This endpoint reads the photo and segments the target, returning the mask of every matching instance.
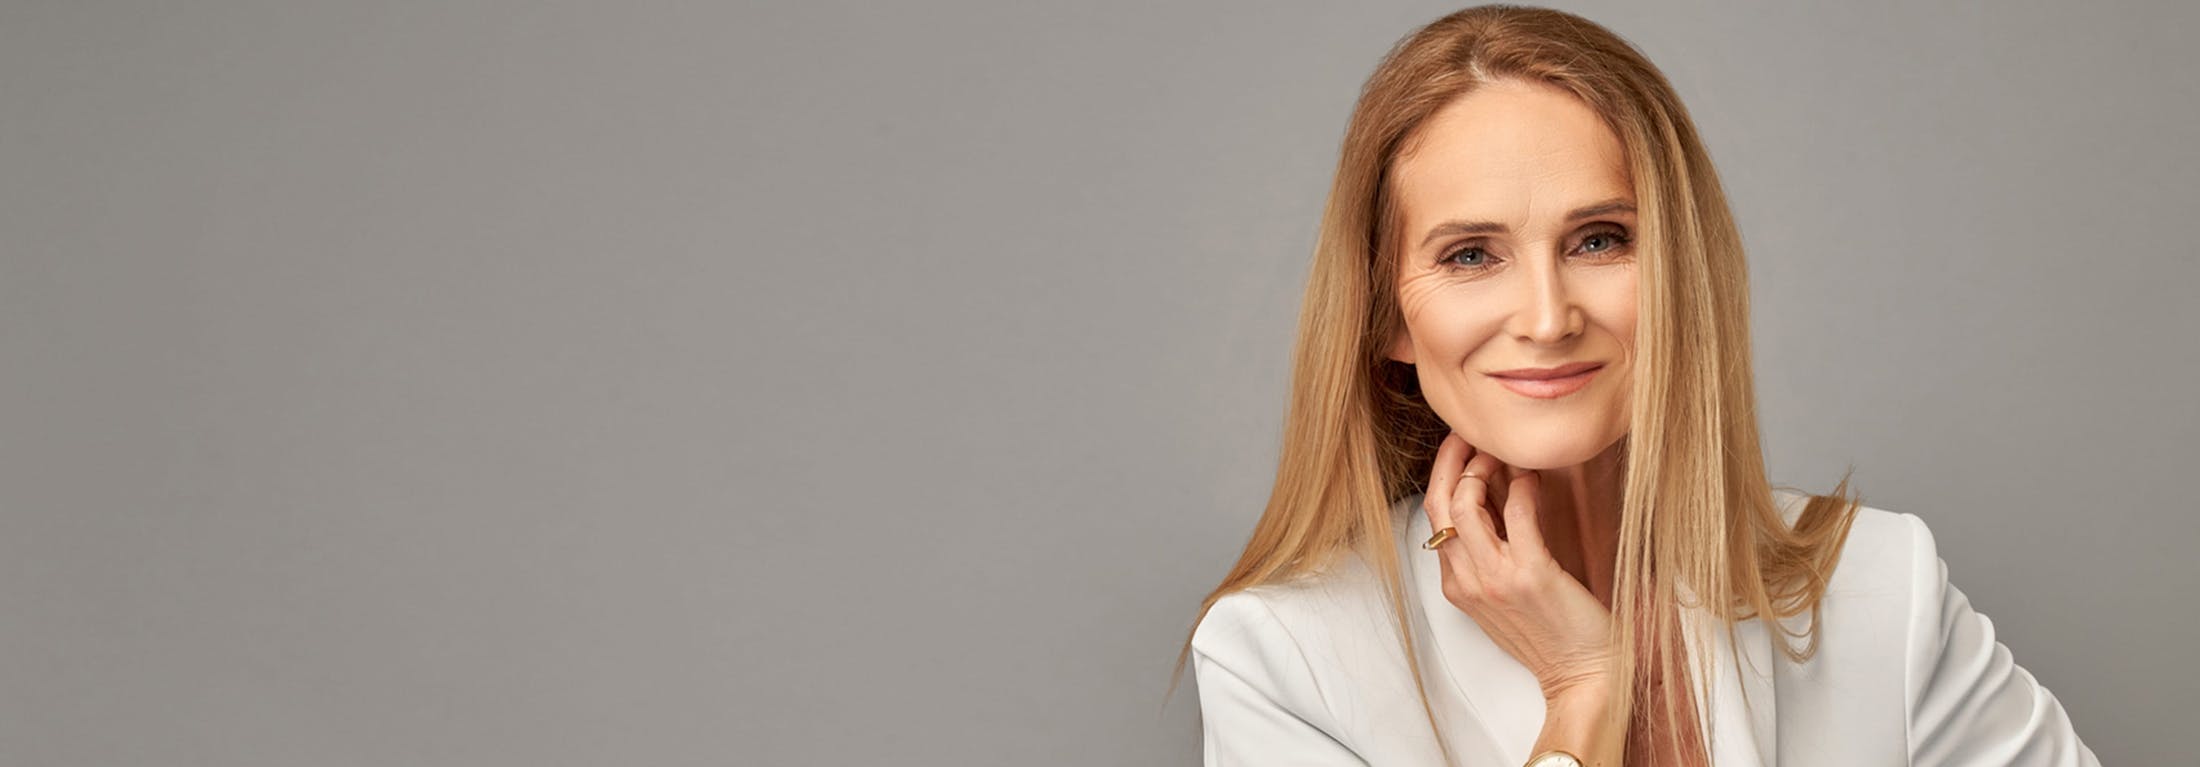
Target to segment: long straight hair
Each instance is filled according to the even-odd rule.
[[[1508,78],[1557,86],[1600,114],[1624,146],[1640,213],[1637,339],[1615,581],[1612,677],[1623,691],[1606,725],[1627,728],[1629,764],[1708,764],[1707,746],[1682,715],[1708,696],[1708,658],[1691,655],[1677,622],[1684,591],[1722,623],[1733,648],[1737,621],[1811,613],[1808,627],[1798,632],[1775,620],[1783,636],[1809,639],[1801,650],[1782,640],[1782,653],[1798,663],[1816,654],[1820,603],[1861,499],[1848,497],[1846,473],[1830,495],[1811,495],[1792,526],[1782,517],[1761,455],[1751,365],[1747,279],[1741,239],[1714,168],[1692,122],[1667,79],[1631,43],[1586,18],[1545,8],[1487,4],[1454,12],[1417,29],[1395,44],[1365,84],[1351,116],[1319,231],[1297,329],[1290,399],[1274,486],[1242,554],[1201,606],[1194,626],[1223,595],[1320,571],[1346,552],[1357,552],[1381,578],[1422,706],[1448,760],[1453,754],[1434,715],[1415,647],[1390,511],[1399,500],[1424,491],[1436,447],[1450,430],[1423,399],[1413,368],[1382,353],[1404,323],[1394,290],[1403,233],[1392,171],[1432,113],[1484,84]],[[1172,695],[1192,647],[1187,636],[1168,689]]]

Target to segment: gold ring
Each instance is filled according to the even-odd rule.
[[[1455,527],[1446,527],[1431,537],[1428,541],[1423,544],[1423,548],[1427,550],[1434,550],[1443,543],[1456,536],[1457,534]]]

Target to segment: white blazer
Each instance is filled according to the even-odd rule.
[[[1707,742],[1716,767],[1867,767],[1879,765],[2098,767],[2098,759],[2080,739],[2061,704],[1996,641],[1993,625],[1950,583],[1930,530],[1917,516],[1865,506],[1858,511],[1824,600],[1818,650],[1809,663],[1795,664],[1774,649],[1772,632],[1756,617],[1735,625],[1748,668],[1737,668],[1718,624],[1682,621],[1692,647],[1708,633],[1714,676],[1704,726],[1717,734]],[[1195,629],[1192,645],[1207,765],[1443,765],[1418,699],[1379,582],[1363,560],[1352,557],[1332,571],[1234,593],[1219,600]],[[1465,765],[1523,766],[1543,726],[1545,704],[1535,677],[1441,595],[1439,562],[1419,545],[1431,532],[1416,494],[1392,507],[1413,622],[1431,704],[1455,753]],[[1806,496],[1780,489],[1777,498],[1791,522]],[[1809,625],[1808,611],[1787,621],[1794,631]],[[1687,617],[1703,620],[1709,612],[1698,606]]]

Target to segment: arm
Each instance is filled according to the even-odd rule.
[[[1603,718],[1614,697],[1603,687],[1581,689],[1546,701],[1545,724],[1529,754],[1533,756],[1553,749],[1562,750],[1579,758],[1585,767],[1616,767],[1622,763],[1625,749],[1626,729],[1605,726]]]
[[[1300,648],[1259,594],[1238,591],[1217,601],[1194,631],[1193,660],[1200,702],[1206,767],[1245,765],[1364,766],[1365,762],[1330,733],[1334,726]]]
[[[1938,556],[1934,538],[1921,518],[1904,513],[1913,528],[1913,604],[1908,641],[1906,684],[1911,764],[1919,765],[2006,765],[2028,767],[2100,767],[2097,757],[2082,743],[2060,702],[2028,672],[2014,663],[2009,649],[1996,640],[1992,621],[1972,608],[1966,596],[1948,580],[1946,563]]]

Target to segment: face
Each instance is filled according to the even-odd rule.
[[[1403,214],[1397,289],[1405,326],[1388,356],[1413,365],[1429,405],[1465,441],[1515,467],[1543,470],[1581,466],[1626,436],[1636,319],[1635,199],[1621,141],[1586,104],[1555,87],[1506,80],[1484,86],[1444,107],[1423,126],[1418,150],[1399,159],[1394,177]],[[1601,366],[1586,376],[1533,383],[1501,377],[1507,371],[1581,364]]]

